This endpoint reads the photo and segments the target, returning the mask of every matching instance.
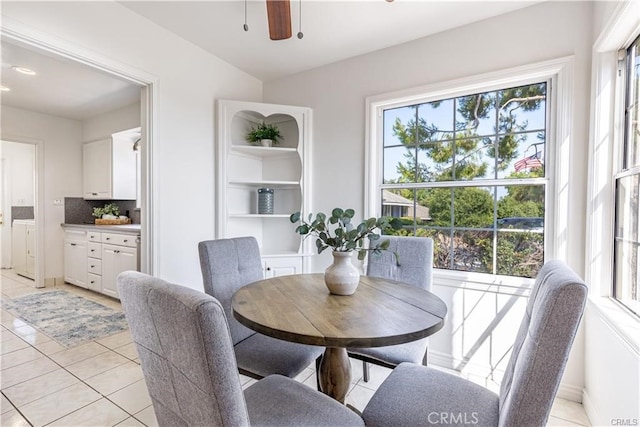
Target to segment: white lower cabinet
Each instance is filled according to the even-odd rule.
[[[134,270],[138,270],[138,252],[136,248],[106,244],[103,243],[102,248],[102,292],[112,297],[119,298],[117,287],[116,279],[119,274],[124,271]]]
[[[139,271],[139,235],[87,231],[67,230],[65,241],[65,281],[115,298],[119,298],[116,281],[118,274],[124,271],[131,270]]]
[[[12,230],[12,267],[17,274],[31,279],[35,279],[35,222],[32,220],[14,220]]]
[[[263,258],[264,274],[265,278],[269,278],[286,275],[299,274],[303,271],[302,261],[301,257],[275,257],[271,258]]]
[[[64,255],[64,280],[68,283],[85,288],[87,288],[87,239],[85,231],[68,230],[65,232]]]

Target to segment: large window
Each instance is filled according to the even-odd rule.
[[[615,298],[637,314],[640,314],[640,294],[637,289],[640,281],[640,222],[639,218],[640,192],[640,81],[640,37],[627,49],[627,79],[625,101],[625,136],[621,159],[621,167],[615,178],[616,186],[614,265],[614,285],[613,294]]]
[[[546,162],[549,81],[536,81],[529,84],[454,97],[431,99],[382,109],[381,152],[381,176],[379,189],[380,212],[403,218],[405,226],[395,234],[433,237],[435,245],[434,267],[442,269],[534,278],[544,261],[545,213],[545,197],[548,184]]]

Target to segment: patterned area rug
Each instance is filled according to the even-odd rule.
[[[2,300],[3,308],[66,347],[72,347],[82,343],[111,335],[129,329],[123,313],[77,295],[60,290],[56,291],[32,294],[9,300]]]

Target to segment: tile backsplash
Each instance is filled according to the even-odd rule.
[[[12,220],[21,219],[35,219],[34,212],[34,206],[11,206],[11,216]]]
[[[64,197],[64,222],[67,224],[93,224],[96,218],[92,215],[94,207],[101,207],[108,203],[116,203],[120,210],[120,215],[126,215],[132,219],[132,223],[136,224],[140,224],[140,210],[136,208],[136,202],[132,200],[86,200],[82,198],[72,197]]]

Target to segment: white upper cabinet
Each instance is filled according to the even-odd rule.
[[[295,225],[289,222],[289,216],[296,211],[310,211],[309,161],[311,129],[311,109],[308,108],[236,101],[218,101],[218,153],[217,232],[218,238],[253,236],[258,240],[263,258],[288,256],[300,258],[304,253],[300,236],[295,233]],[[255,146],[248,143],[246,137],[252,128],[262,123],[276,125],[282,137],[277,145],[269,147]],[[258,191],[261,187],[273,189],[273,214],[258,213]]]
[[[129,139],[113,136],[108,138],[83,144],[83,199],[107,200],[111,199],[124,200],[135,200],[137,191],[136,184],[137,170],[136,153],[133,149],[133,145]]]

